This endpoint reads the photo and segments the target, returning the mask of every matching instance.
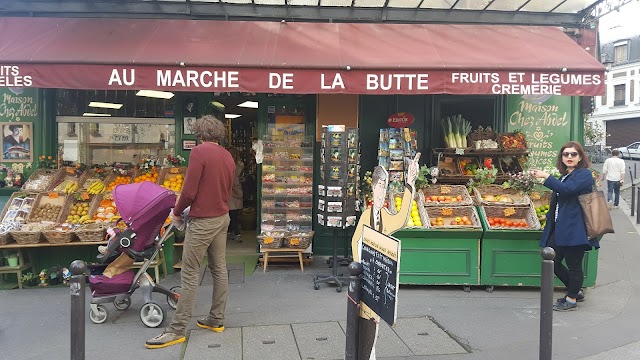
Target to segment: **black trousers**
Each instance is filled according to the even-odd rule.
[[[554,273],[562,282],[567,288],[567,295],[572,298],[576,298],[582,287],[584,279],[583,264],[583,260],[585,253],[585,246],[572,246],[568,247],[560,246],[553,246],[556,254],[554,261]],[[567,266],[563,265],[563,260],[566,262]]]
[[[240,210],[229,210],[230,221],[228,229],[228,232],[233,234],[235,235],[239,235],[240,233],[239,224],[239,220],[238,219]]]

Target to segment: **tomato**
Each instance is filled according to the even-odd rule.
[[[514,222],[510,220],[507,220],[505,223],[506,226],[508,227],[512,227],[514,226]]]

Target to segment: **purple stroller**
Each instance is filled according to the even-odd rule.
[[[159,236],[160,231],[176,202],[176,195],[171,191],[150,182],[116,186],[113,190],[113,197],[122,219],[128,227],[124,230],[114,229],[105,252],[97,256],[101,264],[111,263],[123,253],[130,258],[127,264],[135,261],[144,263],[136,274],[130,269],[111,277],[99,274],[89,276],[88,282],[92,292],[92,300],[90,304],[90,320],[95,323],[104,323],[108,316],[107,307],[101,304],[112,302],[117,310],[126,310],[131,304],[131,296],[136,289],[140,288],[143,294],[144,304],[140,310],[141,321],[148,327],[157,327],[164,321],[164,310],[157,303],[152,301],[152,292],[158,292],[167,296],[167,303],[176,310],[179,295],[173,288],[169,290],[155,283],[153,279],[147,272],[151,262],[156,258],[164,243],[171,232],[173,225],[169,225],[163,236]]]

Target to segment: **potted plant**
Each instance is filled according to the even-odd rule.
[[[16,254],[10,254],[6,257],[9,268],[10,267],[17,267],[18,265],[18,255]]]
[[[39,277],[39,282],[40,280],[39,286],[48,286],[48,273],[47,269],[44,269],[40,272]]]
[[[22,276],[22,281],[23,285],[30,286],[30,287],[37,286],[37,280],[39,280],[35,277],[34,277],[33,273],[29,272]]]

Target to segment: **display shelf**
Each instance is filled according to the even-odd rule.
[[[513,156],[528,155],[528,150],[515,150],[493,149],[483,149],[467,148],[463,148],[464,152],[463,156],[467,155],[472,156],[472,155],[479,156],[506,156],[511,155]],[[435,153],[441,153],[451,155],[457,155],[460,149],[452,148],[434,148],[433,151]]]
[[[306,229],[311,230],[313,187],[313,137],[295,136],[267,136],[263,139],[265,156],[262,165],[262,190],[261,213],[262,221],[260,222],[262,229],[295,230]],[[288,201],[293,204],[293,200],[305,199],[303,207],[298,200],[297,207],[286,206]],[[285,201],[276,201],[283,206],[276,206],[274,199],[281,199]],[[291,169],[295,166],[306,167],[303,169]],[[291,193],[291,188],[295,189],[296,194]],[[296,219],[287,219],[293,215]]]

